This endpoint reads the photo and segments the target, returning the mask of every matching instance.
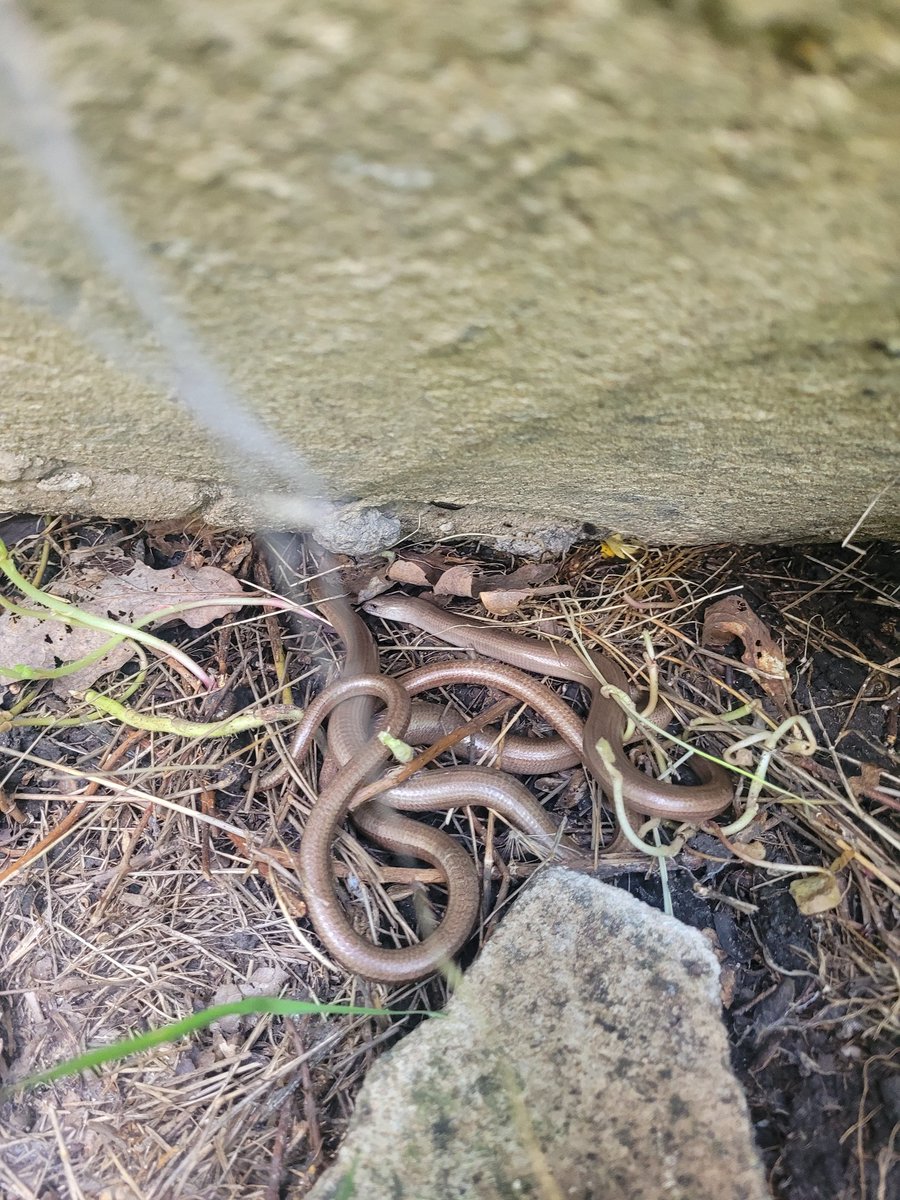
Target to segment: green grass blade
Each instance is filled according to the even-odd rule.
[[[269,996],[252,996],[239,1001],[209,1007],[178,1021],[114,1043],[87,1051],[83,1054],[0,1089],[0,1098],[7,1098],[14,1093],[98,1067],[106,1063],[119,1060],[166,1043],[174,1042],[227,1016],[261,1013],[283,1016],[312,1015],[389,1016],[436,1016],[440,1014],[426,1010],[395,1010],[309,1002]]]

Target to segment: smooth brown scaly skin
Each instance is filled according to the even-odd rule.
[[[529,737],[507,733],[501,737],[499,731],[489,728],[472,732],[460,744],[459,748],[471,761],[492,766],[501,771],[517,775],[553,774],[580,764],[582,752],[571,747],[559,736]],[[428,746],[465,724],[465,718],[455,710],[442,705],[421,701],[414,701],[405,740],[412,746]]]
[[[452,683],[480,683],[514,696],[542,715],[559,736],[545,739],[505,738],[497,765],[526,774],[551,772],[581,760],[608,786],[608,773],[595,749],[599,737],[608,739],[626,782],[625,793],[629,805],[640,811],[683,820],[703,820],[720,812],[732,799],[726,775],[709,771],[700,787],[687,788],[656,782],[633,767],[620,746],[626,719],[617,705],[600,694],[601,682],[572,650],[481,625],[408,597],[381,597],[365,606],[371,612],[417,626],[454,645],[475,649],[493,659],[437,663],[409,672],[397,682],[379,674],[377,647],[368,628],[338,588],[332,556],[316,548],[314,553],[321,576],[311,582],[313,598],[342,641],[345,651],[339,676],[311,706],[294,739],[291,750],[294,758],[303,756],[319,723],[328,715],[328,748],[337,768],[313,808],[301,844],[300,863],[309,915],[324,945],[344,966],[370,979],[393,983],[420,978],[448,963],[469,937],[479,913],[478,875],[469,854],[446,833],[401,816],[399,810],[420,812],[474,805],[487,807],[564,862],[583,867],[590,865],[525,788],[498,768],[454,767],[421,774],[359,806],[352,813],[353,822],[376,843],[396,853],[431,863],[444,875],[449,894],[443,920],[418,944],[398,949],[378,947],[355,932],[337,896],[331,855],[335,838],[357,792],[377,775],[389,753],[373,733],[376,696],[388,705],[381,721],[394,736],[423,741],[452,729],[459,718],[435,707],[418,704],[412,731],[410,697]],[[586,724],[555,694],[519,668],[583,684],[592,690],[592,704]],[[595,654],[592,662],[605,681],[627,690],[626,677],[612,661]],[[474,738],[476,752],[486,750],[493,736],[488,730]],[[285,776],[283,767],[262,782],[271,787]],[[608,863],[611,872],[631,863]]]
[[[478,915],[479,891],[476,868],[464,849],[449,835],[411,821],[374,802],[360,806],[353,819],[372,838],[388,848],[426,860],[445,873],[448,895],[445,917],[435,930],[418,944],[397,950],[377,947],[354,930],[336,893],[331,849],[355,791],[383,766],[390,752],[376,735],[363,742],[321,793],[308,818],[300,846],[299,864],[308,914],[327,949],[347,968],[375,981],[396,982],[421,978],[452,958],[469,935]],[[358,675],[332,683],[309,707],[298,730],[296,744],[299,757],[306,751],[321,720],[338,707],[377,695],[388,705],[387,730],[395,737],[403,737],[409,717],[410,697],[402,686],[386,676]]]
[[[616,769],[622,774],[623,796],[628,807],[645,815],[700,824],[720,814],[731,804],[733,797],[731,778],[725,769],[698,757],[691,765],[702,781],[699,785],[685,786],[655,780],[638,769],[626,756],[622,743],[627,718],[615,702],[600,692],[605,682],[628,693],[628,680],[619,666],[609,658],[596,652],[589,653],[594,670],[569,646],[521,636],[457,614],[448,613],[423,600],[400,595],[380,596],[364,605],[365,611],[417,627],[452,645],[471,649],[482,655],[540,675],[579,682],[591,690],[592,701],[585,725],[582,750],[584,763],[609,794],[612,788],[611,776],[597,749],[598,740],[605,739],[612,749]]]
[[[373,695],[387,702],[386,726],[392,735],[404,738],[408,727],[411,695],[459,676],[460,664],[444,664],[444,675],[413,673],[400,682],[377,674],[378,654],[370,631],[336,587],[321,576],[310,585],[317,606],[341,638],[345,649],[339,681],[330,684],[309,709],[292,742],[291,754],[298,759],[306,752],[318,725],[329,712],[328,746],[340,769],[320,794],[304,829],[299,858],[308,913],[324,945],[345,967],[367,978],[391,983],[422,978],[449,962],[467,940],[479,915],[480,887],[474,863],[464,848],[445,832],[401,816],[397,809],[416,811],[441,810],[475,804],[492,808],[541,847],[563,860],[588,865],[568,839],[561,839],[555,824],[523,786],[497,769],[453,768],[426,774],[355,808],[351,816],[357,827],[376,843],[398,854],[429,862],[443,873],[449,894],[441,923],[416,945],[395,949],[373,945],[354,930],[336,894],[331,850],[339,827],[346,816],[354,793],[379,771],[389,753],[373,733]],[[498,664],[493,665],[491,680],[534,706],[563,733],[569,754],[577,753],[581,740],[580,721],[558,697],[525,675]],[[556,738],[540,762],[559,761],[561,746]],[[334,562],[325,552],[315,551],[319,571],[327,571]],[[523,744],[518,751],[528,769],[538,761]],[[475,682],[484,678],[483,669],[472,663],[468,678]],[[262,782],[269,787],[282,776],[280,771]]]

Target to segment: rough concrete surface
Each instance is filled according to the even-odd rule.
[[[842,537],[890,480],[898,447],[900,185],[900,14],[894,0],[492,0],[428,6],[415,0],[157,0],[30,0],[50,69],[96,172],[194,330],[254,409],[302,453],[333,494],[356,502],[369,542],[420,526],[439,533],[501,533],[523,548],[564,545],[586,522],[654,541],[764,540]],[[256,495],[285,482],[258,468],[237,492],[219,455],[153,379],[161,356],[127,300],[101,271],[37,171],[3,143],[0,150],[0,405],[0,508],[177,517],[200,511],[216,522],[253,520]],[[865,533],[900,534],[898,491],[888,489],[870,512]],[[341,545],[359,545],[359,528],[345,519]],[[16,283],[10,251],[30,281]]]
[[[718,992],[718,964],[702,935],[636,900],[625,891],[561,870],[547,871],[519,900],[466,976],[443,1018],[425,1023],[370,1070],[338,1160],[309,1195],[311,1200],[509,1200],[514,1196],[558,1200],[761,1200],[768,1194],[752,1140],[745,1101],[730,1068]]]

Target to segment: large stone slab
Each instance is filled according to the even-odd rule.
[[[268,0],[213,3],[46,0],[34,12],[54,76],[103,187],[117,202],[172,296],[253,409],[300,450],[334,493],[438,532],[519,532],[554,546],[588,522],[653,540],[782,539],[843,536],[890,478],[898,445],[897,193],[900,182],[900,40],[895,9],[883,4],[737,2],[666,6],[616,0],[421,4],[416,0],[345,0],[337,5]],[[276,482],[263,468],[240,493],[208,440],[151,379],[160,356],[127,302],[99,269],[53,193],[15,151],[0,146],[0,247],[16,251],[57,311],[0,298],[0,507],[253,521],[253,495]],[[126,371],[95,345],[111,327],[140,347],[144,365]],[[865,531],[896,536],[900,523],[896,490],[875,505]]]
[[[544,873],[517,902],[452,999],[445,1017],[425,1023],[370,1070],[338,1160],[309,1195],[315,1200],[507,1200],[516,1196],[561,1200],[764,1200],[768,1194],[752,1140],[744,1097],[730,1069],[718,991],[718,964],[703,936],[613,887],[559,869]]]

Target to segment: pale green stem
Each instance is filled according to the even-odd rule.
[[[615,757],[610,743],[604,737],[597,741],[596,749],[608,771],[612,787],[612,796],[615,813],[623,834],[629,842],[637,849],[651,857],[659,859],[674,856],[683,846],[683,838],[676,838],[669,846],[653,846],[643,841],[633,829],[628,818],[623,795],[623,778],[615,763]]]
[[[647,670],[649,685],[648,700],[640,714],[645,717],[651,716],[659,702],[658,679],[658,666],[650,633],[644,632],[643,637],[645,648],[645,660],[647,664]]]
[[[755,800],[747,804],[748,805],[740,817],[730,824],[726,826],[721,826],[720,830],[726,837],[730,837],[740,832],[752,823],[759,811],[760,807],[759,803]]]
[[[301,607],[278,597],[208,597],[200,600],[188,601],[156,611],[138,619],[130,626],[84,611],[34,586],[25,579],[13,564],[6,545],[0,539],[0,569],[24,595],[43,606],[58,619],[109,632],[115,635],[110,641],[82,658],[58,668],[44,670],[21,665],[9,668],[0,668],[0,675],[20,679],[51,678],[62,677],[97,661],[123,640],[128,639],[142,643],[180,662],[211,691],[217,686],[215,679],[209,675],[185,653],[169,643],[143,631],[144,626],[184,612],[213,605],[239,608],[255,606],[296,611],[311,617],[316,615]],[[22,609],[1,597],[0,601],[17,614],[47,619],[45,614]]]
[[[757,775],[731,762],[725,757],[719,757],[692,746],[679,737],[664,730],[639,714],[629,696],[623,690],[612,685],[605,685],[601,690],[601,694],[615,699],[626,712],[646,727],[653,730],[663,738],[677,746],[708,761],[713,762],[725,767],[733,773],[751,781],[758,780],[762,783],[767,782]],[[768,786],[784,798],[803,803],[808,802],[789,790],[770,782]]]
[[[751,701],[727,712],[714,716],[701,715],[692,719],[687,727],[691,729],[702,729],[714,727],[723,722],[737,721],[749,715],[760,715],[757,702]]]
[[[258,606],[283,608],[294,607],[287,602],[283,603],[275,599],[230,597],[214,597],[208,599],[189,601],[162,609],[136,619],[131,626],[121,626],[122,630],[128,628],[130,633],[121,633],[82,657],[57,668],[34,668],[22,665],[6,668],[0,667],[0,674],[19,679],[44,679],[63,678],[97,662],[124,640],[134,640],[131,631],[140,629],[148,625],[191,610],[211,606],[220,607],[225,606],[238,608]],[[20,615],[26,615],[41,620],[54,619],[50,614],[24,610],[20,610]]]
[[[87,613],[73,605],[32,586],[20,573],[12,562],[5,544],[0,539],[0,569],[15,587],[31,600],[43,605],[58,619],[108,632],[117,636],[138,641],[166,657],[170,657],[179,662],[207,688],[212,691],[217,685],[216,680],[205,671],[180,649],[142,630],[93,614]]]
[[[97,718],[93,716],[79,717],[42,716],[24,717],[19,715],[36,696],[27,694],[16,706],[6,712],[0,712],[0,733],[9,728],[76,728],[95,723]],[[148,669],[147,655],[139,644],[135,643],[134,650],[141,663],[140,669],[129,682],[119,698],[120,704],[131,697],[144,683]]]
[[[192,738],[225,737],[260,727],[278,720],[301,720],[304,714],[303,709],[272,705],[256,713],[241,713],[217,722],[197,722],[170,716],[157,716],[141,713],[93,690],[87,690],[82,698],[104,714],[113,717],[132,728]]]
[[[663,901],[663,911],[670,916],[674,915],[670,888],[668,878],[668,867],[664,857],[660,857],[659,861],[660,879]],[[652,831],[655,843],[658,850],[662,848],[660,832],[658,823],[653,826]]]

